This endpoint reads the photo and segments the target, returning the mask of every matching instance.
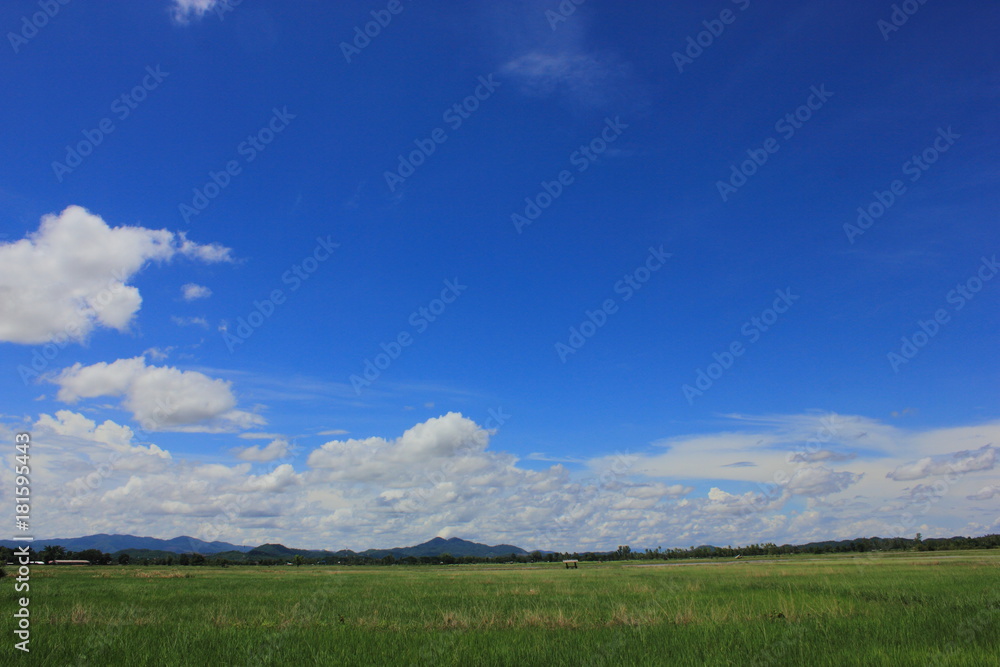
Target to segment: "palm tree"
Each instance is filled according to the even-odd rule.
[[[41,552],[43,562],[48,563],[64,557],[66,553],[66,549],[62,546],[58,545],[46,545]]]

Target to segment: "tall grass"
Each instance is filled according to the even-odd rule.
[[[299,664],[368,665],[652,665],[677,664],[760,665],[1000,665],[1000,554],[981,552],[951,557],[789,558],[774,562],[746,560],[713,564],[646,566],[584,564],[576,571],[561,566],[321,567],[226,568],[182,567],[33,568],[31,584],[32,651],[30,656],[15,656],[11,613],[4,613],[0,661],[53,665],[276,665]],[[0,581],[13,612],[13,577]]]

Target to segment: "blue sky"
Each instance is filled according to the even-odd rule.
[[[36,443],[36,531],[43,536],[125,532],[336,548],[397,546],[441,535],[556,549],[790,541],[871,535],[980,533],[997,531],[998,356],[997,201],[997,9],[984,3],[758,3],[473,2],[444,8],[423,3],[163,0],[143,3],[8,2],[0,13],[5,42],[4,160],[0,164],[0,390],[3,434],[31,430]]]

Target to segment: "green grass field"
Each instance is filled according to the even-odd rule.
[[[13,649],[14,577],[3,578],[3,664],[76,665],[679,665],[1000,665],[1000,552],[952,552],[948,554],[909,554],[749,560],[658,565],[582,564],[579,570],[565,570],[562,565],[394,567],[34,567],[31,577],[31,654]]]

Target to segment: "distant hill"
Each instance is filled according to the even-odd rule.
[[[307,550],[290,548],[280,544],[263,544],[245,553],[245,558],[268,558],[291,559],[297,554],[307,558],[329,559],[363,557],[377,559],[390,555],[398,559],[409,557],[436,557],[446,553],[456,557],[468,556],[487,557],[500,557],[512,554],[527,555],[527,551],[519,547],[511,545],[499,545],[491,546],[455,538],[446,539],[437,537],[419,545],[386,549],[369,549],[359,552],[348,550],[329,551],[325,550]]]
[[[155,538],[129,535],[98,534],[74,538],[62,538],[36,539],[32,545],[37,551],[48,545],[64,546],[68,551],[80,551],[88,549],[97,549],[108,554],[126,550],[139,550],[162,551],[178,554],[183,553],[200,553],[206,555],[229,551],[247,552],[254,548],[249,546],[239,546],[224,542],[207,542],[187,536],[181,536],[167,540]],[[23,546],[23,542],[0,540],[0,545],[12,548]]]
[[[499,557],[513,555],[528,555],[527,551],[516,546],[503,544],[491,546],[456,538],[445,539],[438,537],[414,546],[385,549],[369,549],[361,552],[296,549],[280,544],[264,544],[256,547],[239,546],[224,542],[206,542],[193,537],[182,536],[167,540],[155,538],[126,535],[99,534],[75,538],[56,538],[35,540],[32,546],[38,551],[47,545],[59,545],[70,551],[93,549],[112,554],[124,552],[135,558],[149,557],[154,558],[167,554],[197,553],[239,561],[261,559],[291,559],[298,554],[306,558],[329,559],[357,557],[380,558],[391,555],[398,559],[406,557],[435,557],[446,553],[455,556]],[[24,543],[0,539],[0,545],[15,548]]]
[[[511,554],[526,555],[530,553],[516,546],[503,544],[491,546],[455,538],[447,539],[436,537],[431,540],[415,546],[386,549],[370,549],[360,553],[360,555],[376,558],[380,558],[390,554],[398,558],[406,557],[439,556],[446,553],[456,557],[464,556],[493,557],[507,556]]]

